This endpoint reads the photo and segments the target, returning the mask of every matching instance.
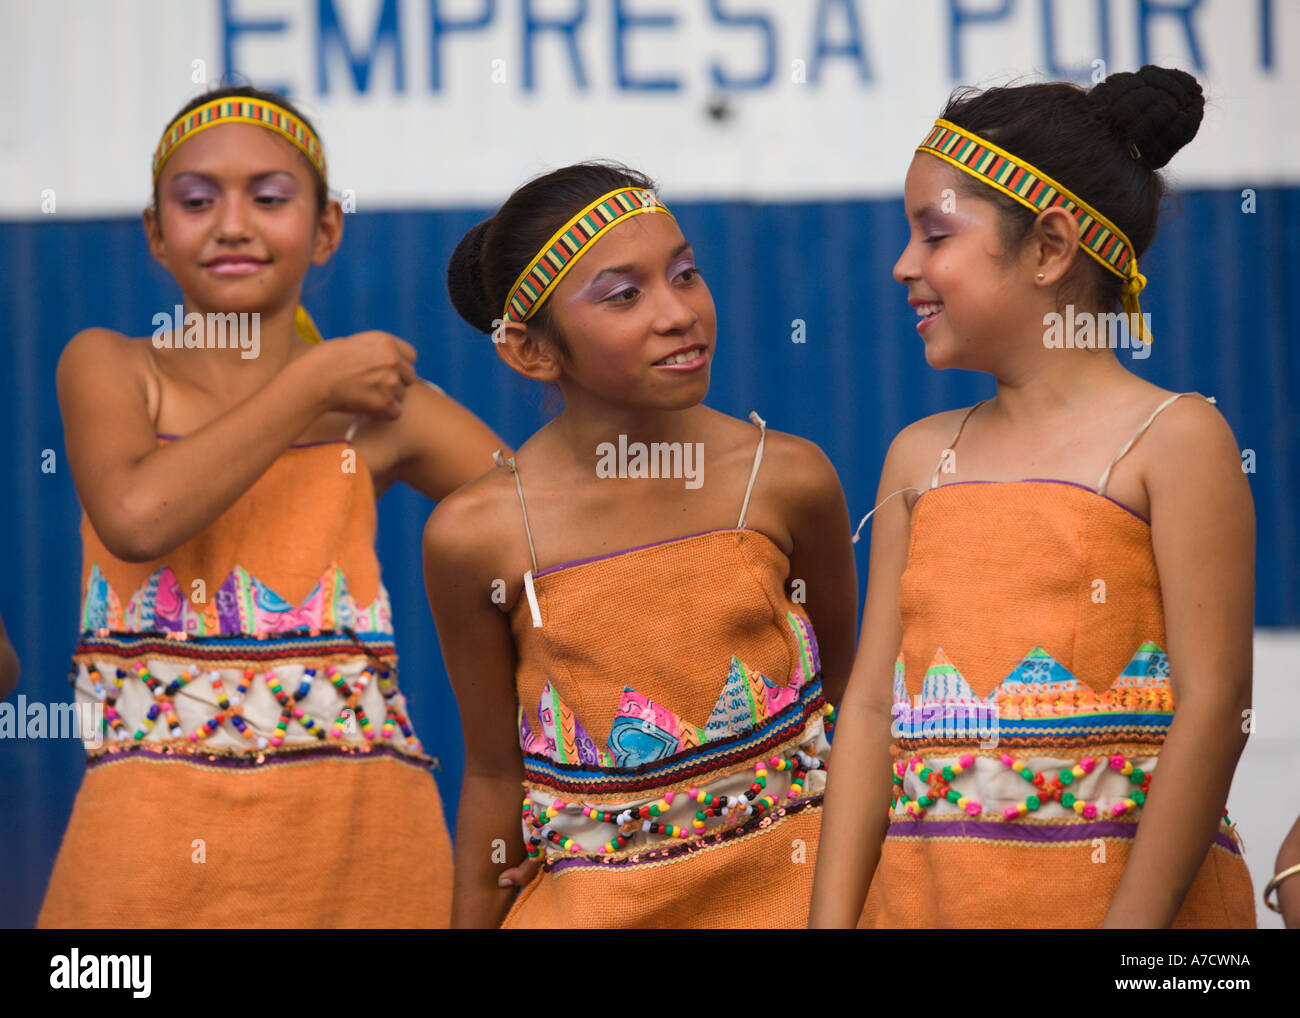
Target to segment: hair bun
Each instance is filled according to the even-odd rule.
[[[493,219],[489,218],[472,227],[459,242],[448,264],[447,275],[448,292],[453,305],[462,318],[477,330],[490,335],[500,314],[492,308],[484,283],[482,256],[484,239]]]
[[[1153,170],[1165,166],[1176,153],[1196,135],[1203,117],[1204,98],[1201,86],[1192,75],[1182,70],[1146,65],[1137,73],[1127,72],[1112,74],[1090,91],[1089,97],[1105,111],[1126,143],[1136,148],[1138,161]]]

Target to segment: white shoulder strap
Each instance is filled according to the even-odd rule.
[[[755,411],[751,411],[748,418],[760,428],[760,436],[739,519],[736,529],[744,529],[746,520],[746,516],[752,490],[761,461],[764,447],[765,435],[765,422]]]
[[[933,473],[930,486],[932,489],[938,487],[938,478],[946,455],[953,450],[964,428],[967,421],[973,412],[987,400],[981,400],[969,408],[963,416],[953,437],[941,453]]]
[[[1159,414],[1179,398],[1183,396],[1197,396],[1212,404],[1216,402],[1214,397],[1205,397],[1198,393],[1192,392],[1174,394],[1161,403],[1115,455],[1111,460],[1100,479],[1097,488],[1097,493],[1104,495],[1113,468],[1145,432]]]
[[[519,499],[533,568],[524,574],[524,587],[530,610],[533,627],[542,628],[542,620],[533,582],[533,575],[537,570],[537,563],[519,475],[514,457],[505,458],[500,449],[493,452],[493,460],[496,465],[508,468],[513,475]]]

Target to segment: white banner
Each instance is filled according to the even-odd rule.
[[[288,91],[314,121],[326,146],[333,190],[349,194],[355,210],[497,204],[525,178],[586,157],[618,158],[656,177],[666,199],[824,200],[898,195],[914,149],[956,85],[1063,77],[1083,83],[1149,62],[1183,67],[1200,78],[1210,100],[1201,134],[1170,166],[1175,185],[1248,188],[1299,181],[1300,0],[352,0],[7,0],[0,14],[0,79],[6,111],[0,151],[0,217],[29,218],[54,211],[75,216],[135,215],[149,201],[151,150],[179,106],[233,72],[257,86]]]

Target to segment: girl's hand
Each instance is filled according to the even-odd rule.
[[[498,879],[498,887],[514,887],[523,888],[530,883],[540,868],[541,864],[540,858],[534,859],[526,857],[524,862],[503,872]]]
[[[301,360],[310,368],[304,372],[320,386],[325,409],[364,414],[391,419],[400,417],[407,387],[417,380],[413,365],[417,355],[413,346],[391,334],[378,331],[367,331],[324,343],[305,354]]]

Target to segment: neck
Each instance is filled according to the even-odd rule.
[[[170,358],[170,363],[187,375],[202,380],[204,388],[217,391],[263,385],[295,357],[305,352],[305,345],[295,331],[296,300],[270,311],[230,312],[207,308],[186,295],[182,315],[172,309],[173,328],[167,336],[154,335],[154,345],[177,355]]]
[[[549,425],[558,441],[571,452],[576,462],[588,465],[593,464],[597,448],[603,442],[617,443],[620,435],[626,436],[627,443],[684,442],[694,429],[689,426],[700,404],[682,408],[632,407],[610,402],[587,391],[565,388],[565,409]]]
[[[1115,397],[1116,386],[1133,379],[1131,373],[1120,364],[1114,352],[1109,350],[1047,350],[1038,350],[1018,363],[996,371],[998,411],[1009,423],[1031,425],[1059,416],[1063,412],[1100,412]]]

